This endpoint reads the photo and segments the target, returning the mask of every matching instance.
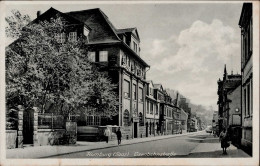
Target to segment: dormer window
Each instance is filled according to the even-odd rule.
[[[136,53],[137,53],[137,48],[138,48],[136,43],[133,41],[133,48]]]
[[[66,37],[65,33],[56,33],[55,35],[55,39],[56,39],[58,43],[64,43],[66,38]]]
[[[69,35],[69,41],[73,42],[77,41],[77,32],[70,32]]]
[[[87,37],[89,33],[89,31],[85,26],[84,28],[84,35]]]
[[[90,31],[89,32],[88,28],[84,27],[84,32],[83,33],[86,38],[87,38],[87,42],[89,42],[89,40],[88,36]]]
[[[100,51],[99,54],[99,61],[102,62],[107,62],[108,60],[108,51]]]

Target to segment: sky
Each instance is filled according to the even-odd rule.
[[[91,9],[92,8],[99,8],[105,13],[116,28],[126,28],[137,27],[141,43],[141,57],[151,66],[147,74],[147,79],[151,80],[155,83],[161,83],[164,88],[169,88],[178,91],[189,99],[193,104],[202,105],[209,108],[211,106],[217,111],[217,82],[219,78],[223,78],[224,65],[226,64],[228,73],[240,74],[240,29],[238,24],[242,7],[242,2],[232,3],[227,3],[223,2],[219,3],[153,3],[155,2],[146,3],[104,4],[95,2],[97,4],[65,4],[63,5],[59,4],[7,5],[7,9],[6,14],[9,15],[12,9],[17,9],[23,14],[27,14],[34,20],[39,9],[42,13],[52,7],[63,12]]]

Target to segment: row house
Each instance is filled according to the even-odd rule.
[[[253,108],[253,26],[252,3],[244,3],[242,9],[239,22],[238,24],[241,29],[241,60],[242,90],[242,124],[242,138],[241,143],[250,154],[252,154],[252,137],[253,133],[252,130]]]
[[[156,94],[154,91],[154,86],[153,81],[149,81],[147,82],[146,95],[146,110],[145,117],[146,133],[146,137],[151,136],[159,135],[159,128],[160,130],[159,123],[159,100],[157,100],[157,96],[154,94]]]

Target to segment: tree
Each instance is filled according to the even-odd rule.
[[[84,42],[84,36],[80,36],[76,42],[72,42],[68,41],[61,43],[53,37],[55,33],[59,33],[67,27],[65,19],[57,15],[49,21],[39,21],[39,23],[24,23],[31,19],[26,16],[22,16],[19,11],[13,11],[14,16],[6,18],[8,25],[6,28],[6,36],[19,38],[12,44],[6,48],[6,91],[7,105],[11,106],[15,104],[20,103],[29,108],[33,106],[38,106],[42,112],[46,112],[46,104],[51,103],[59,105],[55,112],[66,114],[73,112],[78,113],[79,111],[87,113],[86,108],[95,108],[95,114],[110,117],[118,113],[118,105],[116,93],[113,91],[115,87],[104,73],[98,71],[98,68],[90,62],[86,56],[87,52]]]

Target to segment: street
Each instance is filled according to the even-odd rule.
[[[122,140],[122,145],[95,150],[91,150],[78,152],[55,156],[51,156],[51,158],[134,158],[153,158],[153,157],[157,158],[164,157],[162,158],[185,157],[191,158],[208,157],[250,157],[241,150],[231,145],[227,150],[228,155],[223,155],[220,146],[220,144],[217,137],[215,138],[211,135],[207,133],[203,132],[199,132],[192,135],[188,135],[151,141],[127,145],[124,145],[124,140]],[[116,142],[113,143],[116,144]]]

